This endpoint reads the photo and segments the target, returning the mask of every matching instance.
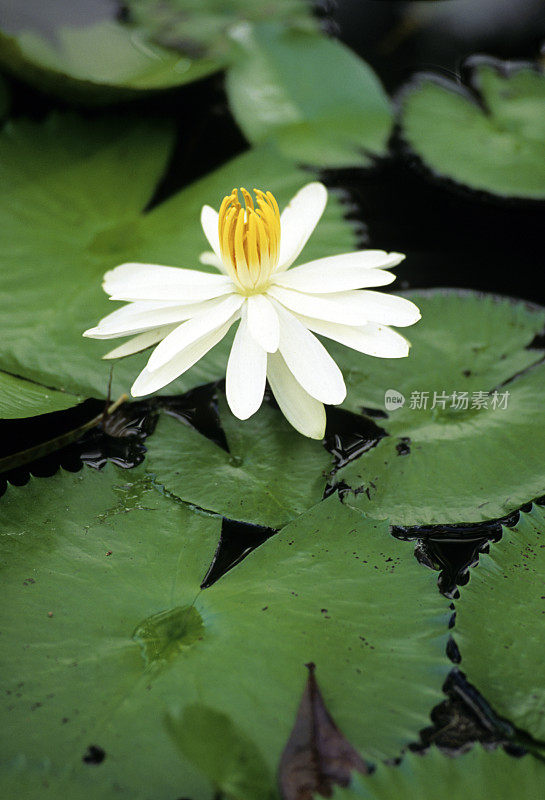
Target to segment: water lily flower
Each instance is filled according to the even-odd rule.
[[[407,299],[367,289],[392,283],[396,276],[386,270],[402,262],[403,254],[367,250],[325,257],[292,267],[321,217],[327,202],[327,189],[317,181],[302,187],[281,214],[272,192],[240,190],[245,206],[240,202],[237,188],[223,199],[219,212],[205,204],[200,221],[212,250],[201,255],[201,263],[214,267],[218,273],[151,264],[125,263],[106,273],[103,286],[112,300],[129,301],[83,334],[98,339],[134,336],[104,358],[121,358],[157,344],[131,390],[134,397],[152,394],[183,374],[225,337],[231,326],[238,322],[226,369],[226,397],[233,414],[244,421],[256,412],[262,403],[267,380],[286,419],[303,435],[318,439],[324,436],[326,420],[324,404],[342,404],[347,392],[341,371],[315,333],[374,357],[400,358],[409,355],[408,341],[388,326],[410,326],[421,317],[418,308]]]

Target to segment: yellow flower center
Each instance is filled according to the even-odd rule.
[[[254,189],[255,203],[250,193],[245,188],[240,188],[245,204],[244,209],[238,199],[238,191],[235,187],[229,196],[224,197],[219,212],[219,240],[222,260],[230,275],[241,291],[247,294],[258,293],[266,288],[278,262],[280,243],[280,215],[277,202],[272,193]]]

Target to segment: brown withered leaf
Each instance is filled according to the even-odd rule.
[[[356,770],[363,774],[368,774],[373,770],[362,759],[335,724],[326,707],[315,678],[315,665],[311,663],[306,665],[309,671],[308,678],[298,710],[294,726],[281,757],[278,776],[281,795],[284,800],[312,800],[316,793],[327,798],[332,796],[335,784],[344,787],[349,786],[352,770]]]

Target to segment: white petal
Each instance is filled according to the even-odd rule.
[[[186,305],[170,304],[165,301],[157,302],[153,301],[149,302],[143,301],[131,303],[116,310],[102,319],[96,327],[86,330],[82,335],[86,337],[100,339],[118,338],[139,333],[169,324],[178,324],[195,316],[218,304],[218,298],[208,301]]]
[[[181,303],[198,302],[225,294],[233,290],[233,285],[228,277],[196,270],[158,265],[138,264],[126,263],[106,273],[103,283],[104,290],[115,300],[135,301],[146,300],[161,300],[172,301],[177,300]]]
[[[385,293],[365,290],[357,292],[361,297],[366,309],[366,314],[368,321],[373,322],[401,327],[410,326],[417,322],[422,317],[418,308],[412,301],[405,298]]]
[[[273,297],[289,309],[299,314],[342,324],[361,325],[368,321],[360,297],[360,292],[352,291],[319,295],[313,295],[277,286],[271,286],[267,291],[268,296]]]
[[[160,368],[152,372],[146,367],[137,378],[131,389],[132,396],[137,397],[143,396],[157,391],[170,383],[189,369],[198,361],[215,345],[224,337],[235,320],[235,314],[229,321],[192,344]]]
[[[409,342],[400,334],[386,326],[375,323],[369,323],[360,327],[350,326],[313,319],[301,315],[297,315],[301,322],[308,328],[316,333],[338,342],[348,347],[371,356],[387,358],[399,358],[408,356],[410,346]]]
[[[267,356],[266,352],[249,333],[245,309],[243,308],[242,318],[235,336],[228,361],[226,375],[226,393],[227,401],[232,412],[238,418],[243,420],[247,419],[257,411],[261,405],[264,393],[266,380]]]
[[[157,346],[150,358],[147,365],[148,370],[152,372],[163,366],[180,352],[225,323],[230,317],[238,312],[245,299],[240,295],[236,294],[224,299],[216,300],[213,307],[186,322],[179,326]]]
[[[341,403],[346,398],[346,388],[341,371],[319,340],[292,315],[277,303],[276,307],[280,320],[280,339],[279,350],[291,372],[307,393],[321,402],[335,405]]]
[[[366,249],[363,250],[330,256],[307,263],[310,264],[317,264],[329,261],[339,262],[339,266],[350,267],[348,266],[370,269],[389,269],[396,266],[405,260],[406,256],[400,253],[381,250]]]
[[[224,274],[228,274],[225,266],[221,258],[220,258],[214,253],[210,251],[205,251],[199,255],[199,260],[201,264],[212,266],[216,268]]]
[[[105,359],[114,359],[128,356],[144,350],[160,341],[168,335],[176,326],[172,325],[168,325],[163,327],[157,328],[140,334],[129,340],[120,346],[110,351],[101,358]]]
[[[297,258],[320,219],[327,203],[327,191],[324,185],[318,182],[313,182],[302,188],[292,199],[281,215],[281,233],[278,272],[287,269]]]
[[[326,421],[325,409],[322,403],[310,396],[301,386],[290,371],[279,352],[268,355],[267,376],[272,391],[282,412],[290,424],[303,435],[315,439],[322,439],[325,433]]]
[[[309,293],[328,293],[358,289],[366,287],[387,285],[395,280],[395,275],[385,271],[386,268],[395,266],[405,259],[403,255],[395,253],[388,254],[383,251],[363,251],[324,258],[310,262],[273,276],[273,282],[281,286]]]
[[[299,314],[327,321],[359,327],[371,321],[398,326],[413,325],[420,317],[419,309],[410,301],[401,297],[365,290],[357,290],[324,294],[310,294],[272,285],[267,291],[268,296],[273,297],[289,309]]]
[[[210,205],[204,205],[201,211],[201,224],[206,237],[216,256],[221,260],[221,255],[219,239],[219,230],[218,221],[219,217],[218,212],[214,210]]]
[[[253,338],[260,344],[262,348],[268,352],[275,352],[279,345],[280,329],[278,316],[275,309],[272,304],[265,295],[255,295],[247,297],[247,305],[248,325],[249,331]]]

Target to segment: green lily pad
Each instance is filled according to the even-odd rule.
[[[122,262],[135,261],[201,268],[197,256],[209,247],[200,225],[200,209],[205,202],[217,206],[234,185],[257,185],[273,191],[284,205],[311,177],[268,147],[253,149],[144,214],[144,210],[164,169],[172,141],[169,126],[126,118],[89,121],[58,114],[39,124],[20,120],[8,124],[0,135],[0,176],[6,189],[0,199],[0,255],[2,263],[0,369],[57,389],[86,396],[106,397],[111,363],[100,360],[113,344],[83,339],[82,333],[115,308],[101,288],[103,273]],[[355,238],[351,225],[342,218],[340,202],[331,196],[323,220],[303,253],[307,260],[354,248]],[[166,392],[182,391],[224,376],[228,349],[227,341],[215,349]],[[141,354],[115,364],[113,395],[128,391],[148,356]]]
[[[519,522],[511,529],[503,527],[501,542],[490,544],[490,553],[480,555],[478,567],[472,570],[470,582],[461,590],[461,598],[456,603],[456,618],[455,637],[462,655],[462,668],[471,682],[477,686],[499,715],[505,717],[538,740],[545,741],[545,679],[541,668],[541,641],[545,611],[545,589],[543,579],[545,568],[545,509],[534,505],[529,513],[521,513]]]
[[[201,757],[199,746],[177,750],[165,723],[166,712],[176,721],[198,703],[229,720],[239,739],[252,739],[272,779],[295,716],[306,677],[305,663],[314,661],[324,700],[343,733],[365,757],[382,758],[395,755],[429,722],[429,711],[442,697],[441,687],[447,673],[448,602],[437,593],[435,575],[415,562],[411,546],[388,536],[386,524],[364,519],[331,496],[273,537],[206,591],[198,591],[220,532],[221,519],[190,511],[185,505],[157,491],[141,468],[127,473],[108,465],[103,472],[60,473],[48,479],[33,479],[23,488],[9,487],[0,504],[2,585],[1,618],[4,728],[1,743],[4,762],[23,755],[31,762],[49,760],[53,774],[61,770],[74,782],[96,769],[107,786],[104,798],[142,794],[157,800],[187,797],[209,800],[220,769]],[[202,731],[213,753],[225,747],[222,725],[214,738],[205,725]],[[90,745],[105,752],[101,764],[84,762]],[[238,760],[241,784],[255,774],[252,765]],[[246,800],[264,800],[256,791]]]
[[[238,123],[249,141],[255,144],[272,139],[282,152],[299,162],[324,167],[369,166],[374,158],[385,154],[392,123],[392,115],[389,99],[372,69],[341,43],[325,37],[294,30],[286,30],[274,23],[241,29],[237,35],[242,54],[227,72],[226,82],[229,104]]]
[[[144,32],[132,28],[115,19],[113,5],[109,3],[95,4],[93,8],[82,0],[71,4],[69,17],[64,0],[48,0],[47,6],[36,2],[31,9],[28,3],[13,6],[7,17],[3,19],[0,34],[0,63],[17,76],[51,93],[79,101],[105,102],[142,95],[144,91],[175,86],[195,80],[223,66],[209,59],[194,60],[182,57],[148,41]]]
[[[264,404],[258,413],[242,424],[231,414],[223,395],[220,399],[220,418],[229,448],[228,452],[190,427],[164,415],[148,445],[147,467],[156,475],[156,480],[170,492],[182,500],[233,519],[275,528],[279,528],[322,499],[328,471],[331,467],[331,458],[319,442],[297,436],[279,411]]]
[[[529,200],[545,200],[545,74],[531,64],[512,67],[507,63],[482,58],[470,61],[467,84],[463,86],[426,73],[416,77],[402,93],[400,115],[403,139],[411,150],[435,176],[452,181],[471,189],[489,193],[499,198],[517,198]]]
[[[111,788],[111,783],[104,779],[99,769],[91,762],[87,769],[75,775],[62,767],[54,769],[47,760],[37,761],[20,755],[8,761],[3,760],[0,766],[0,788],[6,798],[22,797],[26,800],[57,800],[61,793],[71,800],[109,800],[115,796]],[[147,800],[146,796],[136,786],[130,800]]]
[[[335,790],[332,800],[404,800],[411,798],[422,800],[433,800],[446,795],[452,800],[465,800],[469,798],[494,798],[498,800],[511,800],[515,797],[522,797],[526,800],[541,800],[545,778],[545,767],[543,763],[529,755],[516,759],[501,750],[487,751],[476,745],[471,751],[455,758],[444,755],[434,747],[424,756],[413,753],[405,754],[401,763],[396,766],[380,764],[371,776],[354,775],[350,788]]]
[[[42,386],[6,373],[0,372],[0,419],[19,419],[67,409],[72,407],[81,402],[82,398]]]
[[[468,292],[437,290],[429,292],[413,292],[409,295],[422,311],[422,321],[407,331],[413,346],[407,359],[393,360],[366,357],[335,345],[329,348],[344,372],[349,389],[346,406],[357,413],[363,407],[385,412],[387,390],[394,390],[405,402],[387,410],[388,418],[376,420],[390,434],[356,460],[337,471],[333,481],[349,486],[345,501],[364,512],[402,526],[472,522],[501,517],[545,492],[545,432],[541,423],[545,385],[544,351],[527,347],[545,324],[545,310],[527,303]],[[488,407],[478,407],[485,400]]]
[[[235,59],[237,54],[234,45],[238,30],[269,19],[278,20],[280,26],[315,32],[319,30],[317,19],[313,18],[311,3],[306,0],[231,0],[227,3],[223,0],[162,0],[161,4],[153,0],[128,0],[126,5],[130,12],[130,17],[141,31],[145,31],[149,39],[157,44],[176,51],[185,56],[204,56],[213,57],[224,64]]]

